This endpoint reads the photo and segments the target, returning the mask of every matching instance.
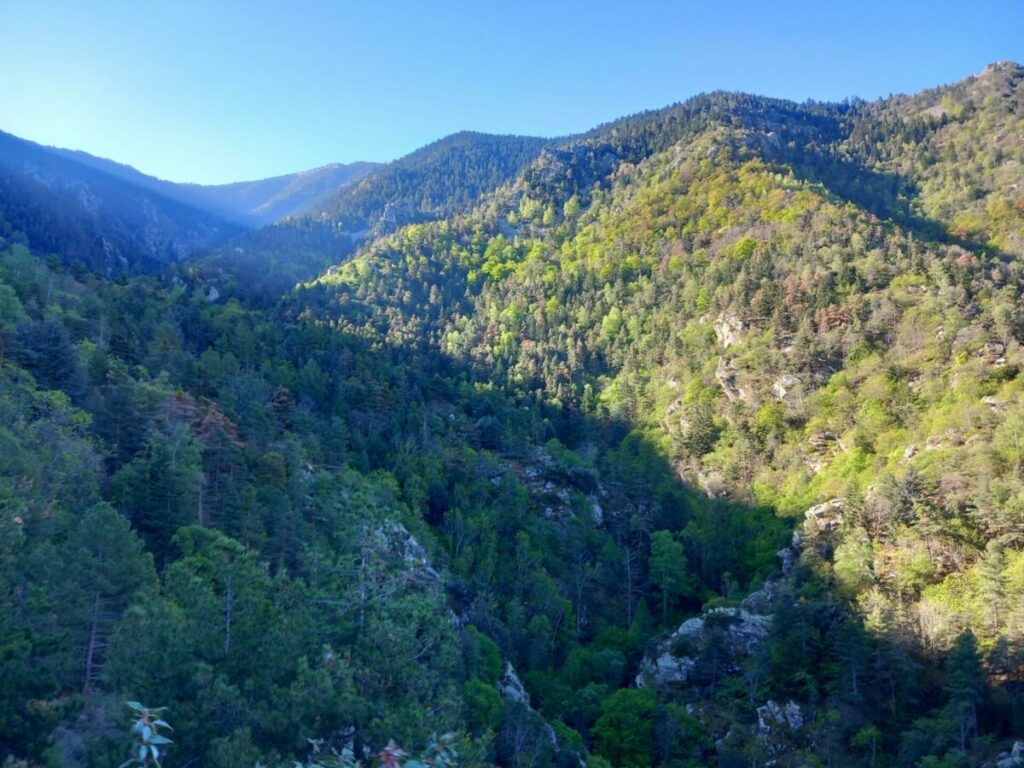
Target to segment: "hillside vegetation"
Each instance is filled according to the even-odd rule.
[[[310,738],[366,758],[393,739],[418,751],[434,733],[455,732],[460,764],[632,766],[750,765],[967,766],[994,759],[1024,735],[1024,314],[1024,69],[1003,62],[952,86],[871,103],[803,104],[718,92],[554,142],[459,135],[367,176],[319,215],[253,234],[236,261],[303,282],[284,294],[227,268],[229,251],[176,271],[111,281],[14,244],[0,258],[0,457],[0,753],[17,765],[121,765],[125,698],[166,706],[175,731],[167,765],[283,766],[307,757]],[[337,262],[316,278],[301,273],[328,256]]]

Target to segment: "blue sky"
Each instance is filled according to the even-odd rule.
[[[165,179],[211,183],[263,177],[333,162],[391,159],[461,129],[560,136],[642,109],[658,107],[709,89],[741,90],[797,99],[873,98],[959,79],[998,59],[1024,60],[1024,0],[805,2],[567,2],[522,0],[516,3],[383,0],[362,3],[324,0],[198,2],[0,0],[0,129],[46,144],[75,148],[128,163]]]

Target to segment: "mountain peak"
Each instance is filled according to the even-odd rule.
[[[1001,72],[1012,73],[1021,72],[1024,68],[1017,62],[1010,60],[998,60],[987,65],[979,76],[984,76]]]

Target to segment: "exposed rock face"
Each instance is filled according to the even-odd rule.
[[[1004,754],[1004,756],[1000,756],[995,763],[996,768],[1020,768],[1024,767],[1024,758]]]
[[[754,615],[770,615],[780,595],[783,584],[782,579],[773,579],[765,582],[761,588],[748,595],[741,603],[743,609]],[[799,552],[793,553],[790,547],[779,551],[780,558],[785,557],[795,561]],[[784,562],[784,574],[789,572],[785,569],[785,562]]]
[[[685,683],[689,677],[695,665],[693,659],[686,657],[676,657],[666,650],[654,660],[650,673],[659,685],[672,685]],[[638,676],[637,683],[638,687],[643,687],[644,681]]]
[[[790,546],[783,548],[776,553],[780,560],[783,574],[784,577],[790,575],[795,565],[800,553],[802,544],[802,538],[799,531],[795,531]]]
[[[742,333],[744,329],[744,324],[735,313],[722,313],[714,320],[713,327],[717,338],[720,345],[725,349],[742,341]]]
[[[734,402],[738,400],[749,402],[753,399],[749,391],[743,387],[738,383],[737,370],[732,360],[722,357],[717,364],[715,375],[718,382],[727,398],[730,402]]]
[[[718,670],[739,671],[743,661],[754,654],[768,635],[772,612],[780,599],[784,599],[786,583],[802,550],[805,539],[814,538],[838,528],[845,500],[836,498],[807,509],[803,527],[794,532],[791,544],[777,552],[782,568],[782,576],[767,581],[744,599],[739,607],[720,607],[707,610],[700,616],[686,620],[645,659],[636,680],[637,687],[649,686],[660,687],[696,684],[709,657]],[[788,724],[787,711],[783,707],[782,717]]]
[[[791,749],[796,738],[804,725],[804,715],[800,706],[791,700],[782,706],[771,699],[757,709],[757,732],[767,754],[773,757],[781,756]]]
[[[558,750],[558,741],[556,733],[550,723],[532,708],[529,696],[511,663],[506,662],[506,668],[497,685],[498,691],[505,700],[512,704],[520,705],[530,712],[532,716],[539,722],[545,737],[553,749]]]
[[[686,620],[667,638],[660,642],[642,663],[635,685],[681,689],[711,685],[719,675],[740,672],[748,660],[759,650],[769,634],[773,613],[780,600],[789,600],[788,588],[793,570],[805,546],[828,547],[831,533],[840,525],[845,499],[835,498],[806,509],[803,524],[794,531],[791,544],[777,552],[782,568],[782,575],[767,581],[743,600],[739,607],[720,607],[707,610],[700,616]],[[769,761],[765,765],[774,765],[806,741],[807,735],[803,732],[807,717],[800,705],[792,701],[784,703],[769,700],[756,709],[757,719],[756,734]],[[704,721],[699,712],[693,715],[713,731],[709,734],[720,752],[735,736],[731,727],[724,733],[714,724]],[[1001,763],[995,768],[1024,768],[1023,758],[1020,764],[1012,762]],[[1015,759],[1011,753],[1003,756],[1008,761]],[[836,436],[830,436],[826,443],[834,442]],[[698,706],[687,711],[698,712]]]
[[[383,546],[401,560],[410,571],[410,577],[424,583],[440,588],[444,582],[443,576],[433,567],[425,549],[402,523],[388,523],[376,532]]]
[[[666,409],[664,418],[661,422],[662,426],[665,431],[670,433],[675,432],[677,428],[680,433],[685,434],[691,425],[685,415],[684,402],[682,396],[671,403]]]
[[[838,441],[838,436],[834,433],[829,431],[815,432],[809,436],[807,442],[815,452],[822,452],[826,450],[832,445]]]
[[[702,471],[698,472],[697,477],[697,481],[700,488],[709,498],[713,499],[722,496],[726,493],[726,489],[725,478],[722,472],[714,470],[706,473]]]
[[[588,497],[591,508],[592,519],[595,525],[600,526],[604,524],[604,511],[596,496],[592,495]]]
[[[795,733],[801,729],[804,723],[802,710],[799,705],[791,701],[782,706],[772,700],[768,700],[765,705],[757,708],[758,726],[759,732],[764,738],[781,730],[788,730]]]
[[[1011,753],[1001,753],[996,760],[996,768],[1024,768],[1024,741],[1017,740],[1014,744]]]
[[[522,704],[528,707],[530,706],[530,700],[528,692],[525,689],[514,668],[510,662],[506,662],[505,670],[497,685],[500,694],[508,701]]]
[[[1006,360],[1005,356],[1006,348],[1005,344],[999,341],[993,341],[986,343],[982,351],[982,355],[988,363],[997,367],[1002,367],[1006,365]]]
[[[787,373],[777,378],[772,386],[772,391],[775,397],[780,401],[785,402],[797,401],[803,393],[802,384],[802,380],[796,375]]]
[[[620,500],[612,497],[608,489],[600,480],[594,471],[586,467],[564,465],[545,448],[541,447],[534,450],[524,463],[503,463],[496,465],[490,478],[491,484],[500,485],[506,473],[513,472],[528,489],[532,507],[540,514],[549,519],[558,520],[571,520],[577,512],[573,502],[574,492],[585,496],[591,517],[596,525],[602,525],[608,515],[618,513]]]
[[[811,507],[805,513],[805,527],[814,532],[831,532],[837,530],[841,523],[841,517],[845,502],[841,498],[836,498]]]
[[[740,661],[750,656],[767,636],[771,615],[751,611],[745,604],[743,608],[721,607],[708,610],[701,616],[685,620],[675,632],[659,645],[656,657],[645,660],[636,679],[637,686],[676,686],[689,682],[698,671],[700,660],[713,650],[717,663],[722,663],[731,671],[738,671]],[[755,601],[750,607],[769,607],[767,603]]]
[[[410,204],[388,202],[371,231],[376,237],[393,233],[406,224],[413,223],[420,217]]]

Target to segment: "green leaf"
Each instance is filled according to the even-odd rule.
[[[137,711],[144,711],[145,709],[142,704],[136,701],[129,701],[125,703],[131,708]]]
[[[174,742],[166,737],[159,734],[154,734],[149,740],[149,744],[169,744]]]

